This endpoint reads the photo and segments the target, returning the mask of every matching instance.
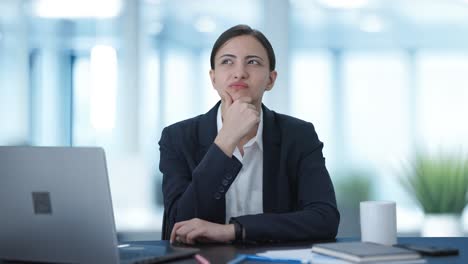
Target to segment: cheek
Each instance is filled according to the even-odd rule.
[[[215,84],[219,87],[223,87],[227,82],[229,78],[229,74],[225,72],[219,72],[214,76],[215,80]]]
[[[251,77],[253,77],[254,78],[256,82],[268,82],[270,75],[268,71],[265,71],[265,69],[256,69],[251,72]]]
[[[255,80],[252,80],[255,82],[255,86],[260,87],[258,88],[263,90],[266,89],[266,88],[270,81],[269,76],[270,75],[266,75],[262,74],[263,75],[259,75]]]
[[[218,89],[219,86],[220,88],[223,82],[223,78],[222,80],[223,77],[218,73],[215,73],[211,80],[212,84],[214,87],[214,88]]]

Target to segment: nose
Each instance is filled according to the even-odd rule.
[[[234,67],[234,72],[233,74],[235,79],[246,79],[248,76],[248,71],[247,73],[245,65],[241,64],[237,64],[235,68]]]

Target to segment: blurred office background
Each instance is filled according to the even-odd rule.
[[[397,182],[403,164],[417,151],[435,151],[441,149],[463,153],[468,142],[468,0],[239,0],[233,1],[209,0],[0,0],[0,145],[102,146],[106,149],[117,228],[120,232],[148,238],[159,238],[162,213],[161,175],[158,169],[159,157],[158,142],[162,128],[170,124],[205,112],[217,102],[218,98],[209,81],[209,55],[213,42],[222,31],[238,23],[248,24],[263,31],[272,42],[276,52],[279,77],[274,89],[265,96],[265,104],[271,109],[313,122],[324,145],[324,153],[339,197],[344,215],[340,235],[357,235],[356,223],[346,223],[355,216],[358,200],[372,199],[395,200],[398,208],[398,232],[402,235],[418,235],[424,216],[422,211]],[[466,209],[462,216],[464,227],[468,228]]]

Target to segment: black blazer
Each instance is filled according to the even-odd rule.
[[[250,241],[281,241],[331,239],[336,236],[339,222],[339,213],[337,209],[334,189],[326,167],[322,152],[323,144],[319,140],[312,124],[292,117],[276,113],[263,106],[263,214],[236,217],[246,230],[246,239]],[[208,113],[168,126],[163,130],[160,142],[160,170],[163,174],[163,191],[165,212],[162,239],[168,239],[174,224],[180,221],[198,218],[217,223],[225,224],[225,194],[243,165],[234,156],[230,158],[213,142],[217,134],[217,111],[220,101]]]

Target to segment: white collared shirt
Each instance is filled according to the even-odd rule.
[[[242,163],[242,167],[236,178],[228,190],[225,197],[226,203],[226,223],[228,223],[231,217],[235,217],[244,215],[257,214],[263,213],[263,140],[262,136],[263,132],[263,109],[260,113],[260,120],[257,131],[256,136],[248,141],[243,147],[244,152],[244,156],[242,156],[237,146],[232,154]],[[222,123],[221,104],[218,109],[217,118],[217,122],[218,134],[222,127]]]

